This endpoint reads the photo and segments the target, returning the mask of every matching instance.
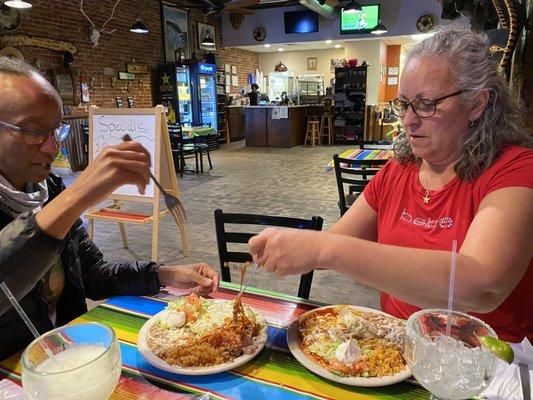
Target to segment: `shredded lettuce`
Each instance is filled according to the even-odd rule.
[[[335,352],[341,343],[341,342],[337,340],[331,343],[324,342],[320,343],[316,342],[312,343],[309,347],[310,351],[326,359],[331,359],[335,357]]]
[[[186,298],[184,297],[180,297],[175,300],[169,302],[166,308],[169,310],[180,310],[181,308],[184,304],[186,300],[185,301]]]

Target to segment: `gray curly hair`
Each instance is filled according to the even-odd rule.
[[[427,56],[440,56],[448,59],[456,85],[464,91],[461,97],[464,102],[470,103],[481,90],[489,90],[489,101],[483,113],[465,137],[460,157],[454,168],[456,173],[461,180],[474,180],[497,159],[504,145],[513,144],[531,148],[533,144],[532,138],[524,125],[521,105],[511,95],[506,81],[498,72],[496,64],[491,60],[486,36],[478,34],[458,26],[442,27],[435,35],[415,45],[406,57],[406,63],[415,58]],[[398,137],[393,148],[396,158],[402,163],[417,161],[405,132]]]

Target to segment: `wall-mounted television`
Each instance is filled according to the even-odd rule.
[[[365,5],[362,5],[363,12],[357,13],[352,13],[345,11],[342,7],[340,17],[340,33],[343,34],[368,33],[377,25],[380,19],[380,4],[369,4]]]
[[[299,34],[317,32],[319,31],[319,18],[318,14],[313,11],[309,10],[303,11],[292,11],[284,12],[284,18],[285,34]]]

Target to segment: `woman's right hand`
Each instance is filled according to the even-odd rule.
[[[84,171],[73,183],[67,190],[68,190],[78,203],[80,209],[80,213],[104,200],[119,187],[126,184],[132,184],[137,186],[141,194],[144,194],[145,188],[149,181],[150,155],[148,151],[138,142],[130,141],[111,146],[105,147],[96,159],[92,161]]]

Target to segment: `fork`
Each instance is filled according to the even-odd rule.
[[[169,212],[178,226],[179,227],[186,224],[186,216],[185,209],[183,205],[179,199],[173,195],[167,192],[160,183],[155,177],[149,169],[149,176],[153,181],[160,191],[164,198],[165,204]],[[122,137],[124,141],[130,141],[132,140],[128,133]]]
[[[253,266],[247,281],[243,288],[242,288],[237,296],[237,297],[241,296],[248,287],[250,284],[256,272],[259,267],[259,265],[256,261],[255,263],[254,261]]]

